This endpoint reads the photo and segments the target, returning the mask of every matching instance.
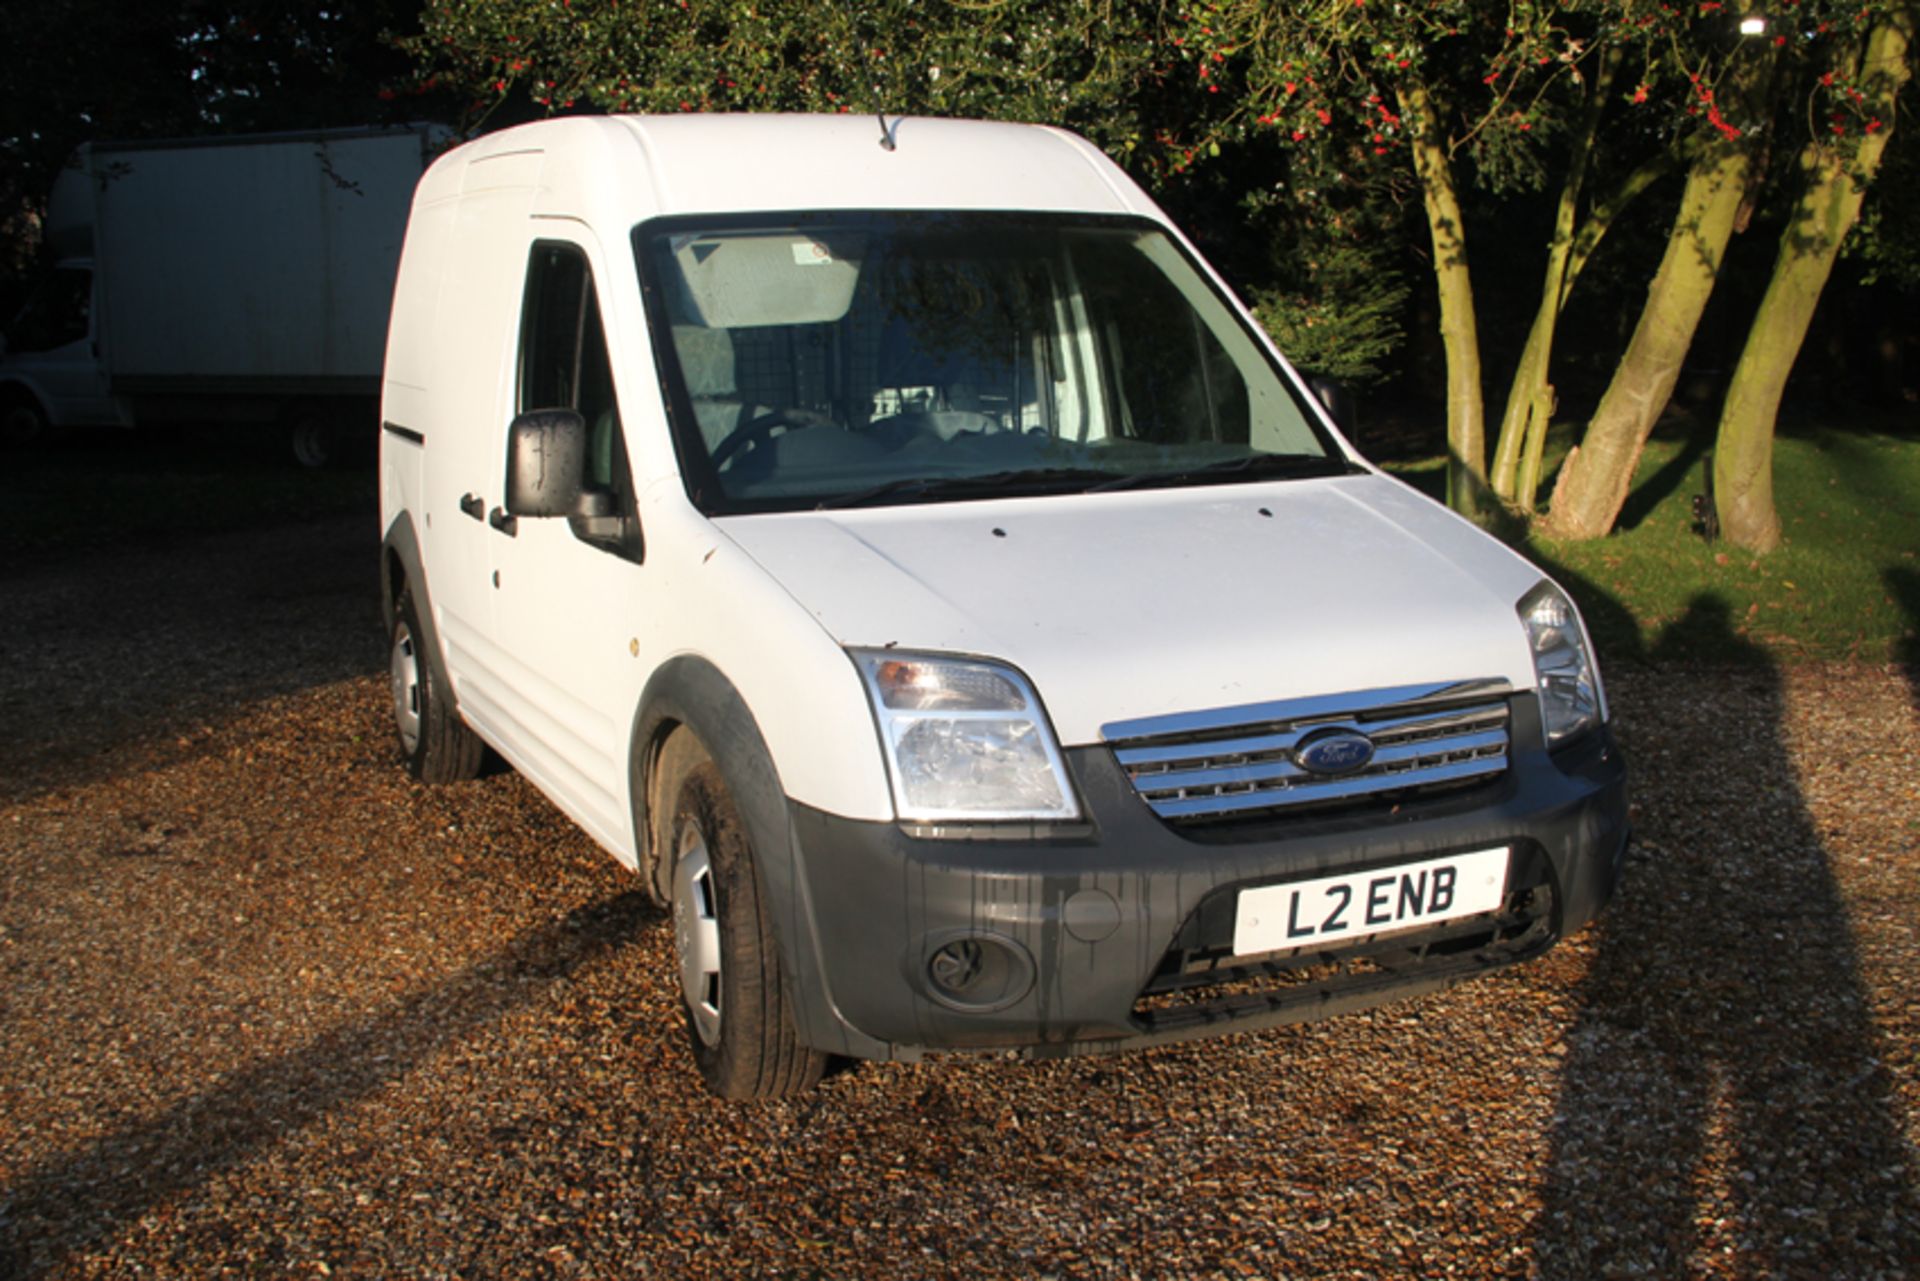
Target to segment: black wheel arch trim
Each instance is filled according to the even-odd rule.
[[[822,966],[808,881],[779,771],[752,711],[731,681],[709,659],[683,654],[667,661],[650,678],[636,710],[629,756],[629,788],[641,875],[652,875],[648,773],[669,730],[686,727],[699,739],[725,779],[749,839],[779,948],[782,977],[801,1040],[812,1049],[867,1058],[895,1058],[890,1046],[852,1029],[834,1006]]]
[[[410,513],[402,511],[392,522],[383,539],[380,561],[381,603],[385,635],[391,638],[396,619],[397,600],[401,589],[395,573],[397,561],[400,577],[415,600],[415,612],[422,635],[417,639],[432,667],[433,686],[436,696],[446,699],[448,710],[457,713],[457,700],[445,666],[442,648],[439,643],[419,541]]]

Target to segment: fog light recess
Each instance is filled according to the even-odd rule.
[[[1025,995],[1033,983],[1034,967],[1027,950],[1015,941],[996,935],[974,932],[957,932],[928,939],[922,954],[926,958],[919,977],[931,998],[954,1009],[970,1012],[987,1012],[1004,1008]]]

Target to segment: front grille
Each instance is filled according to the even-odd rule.
[[[1103,734],[1141,798],[1162,818],[1177,823],[1285,812],[1301,808],[1386,802],[1410,793],[1482,783],[1505,772],[1508,766],[1510,685],[1500,680],[1477,680],[1443,685],[1402,687],[1118,723],[1103,727]],[[1305,740],[1317,739],[1331,730],[1363,735],[1374,747],[1366,765],[1342,774],[1317,773],[1301,765],[1297,755]]]

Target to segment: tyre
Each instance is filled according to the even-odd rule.
[[[701,1074],[711,1092],[730,1099],[775,1098],[804,1092],[820,1081],[827,1057],[800,1044],[782,985],[777,946],[745,831],[717,766],[705,761],[690,771],[679,793],[674,815],[673,923],[680,982],[690,1046]]]
[[[318,410],[309,409],[295,413],[288,425],[289,443],[293,459],[302,469],[315,470],[326,468],[334,462],[338,453],[338,444],[334,425]]]
[[[0,446],[11,448],[23,447],[44,440],[48,434],[47,419],[37,403],[27,393],[19,393],[8,398],[0,408]]]
[[[478,775],[484,751],[483,741],[461,720],[437,687],[433,664],[424,649],[418,615],[410,590],[403,589],[396,604],[390,651],[390,687],[394,720],[409,774],[429,784],[468,780]]]

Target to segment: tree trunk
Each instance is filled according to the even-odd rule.
[[[1621,52],[1617,47],[1607,53],[1593,82],[1589,85],[1587,106],[1573,144],[1568,172],[1560,194],[1540,303],[1508,393],[1496,447],[1491,486],[1498,497],[1531,512],[1537,487],[1537,450],[1528,447],[1536,440],[1543,442],[1555,399],[1548,379],[1555,329],[1565,299],[1579,202],[1598,124]],[[1522,466],[1523,457],[1534,464],[1529,469]]]
[[[1752,167],[1750,148],[1742,142],[1709,146],[1692,164],[1666,249],[1630,343],[1580,443],[1569,456],[1560,474],[1543,529],[1552,537],[1579,539],[1601,538],[1611,530],[1625,499],[1648,434],[1667,404],[1714,283],[1747,191]]]
[[[1424,89],[1415,84],[1399,94],[1401,114],[1413,123],[1412,152],[1423,195],[1433,249],[1433,262],[1447,372],[1448,503],[1454,510],[1479,515],[1485,490],[1485,433],[1480,358],[1474,302],[1466,251],[1464,223],[1447,153],[1439,138],[1437,117]]]
[[[1873,179],[1893,128],[1896,94],[1912,72],[1907,60],[1909,33],[1896,22],[1875,27],[1868,39],[1862,71],[1870,117],[1884,121],[1884,126],[1863,137],[1850,157],[1843,148],[1812,140],[1800,154],[1807,185],[1782,236],[1775,268],[1739,361],[1722,410],[1713,460],[1713,486],[1723,537],[1739,546],[1764,553],[1778,546],[1782,534],[1772,494],[1772,456],[1775,422],[1785,384],[1843,241],[1857,218],[1865,191]]]

